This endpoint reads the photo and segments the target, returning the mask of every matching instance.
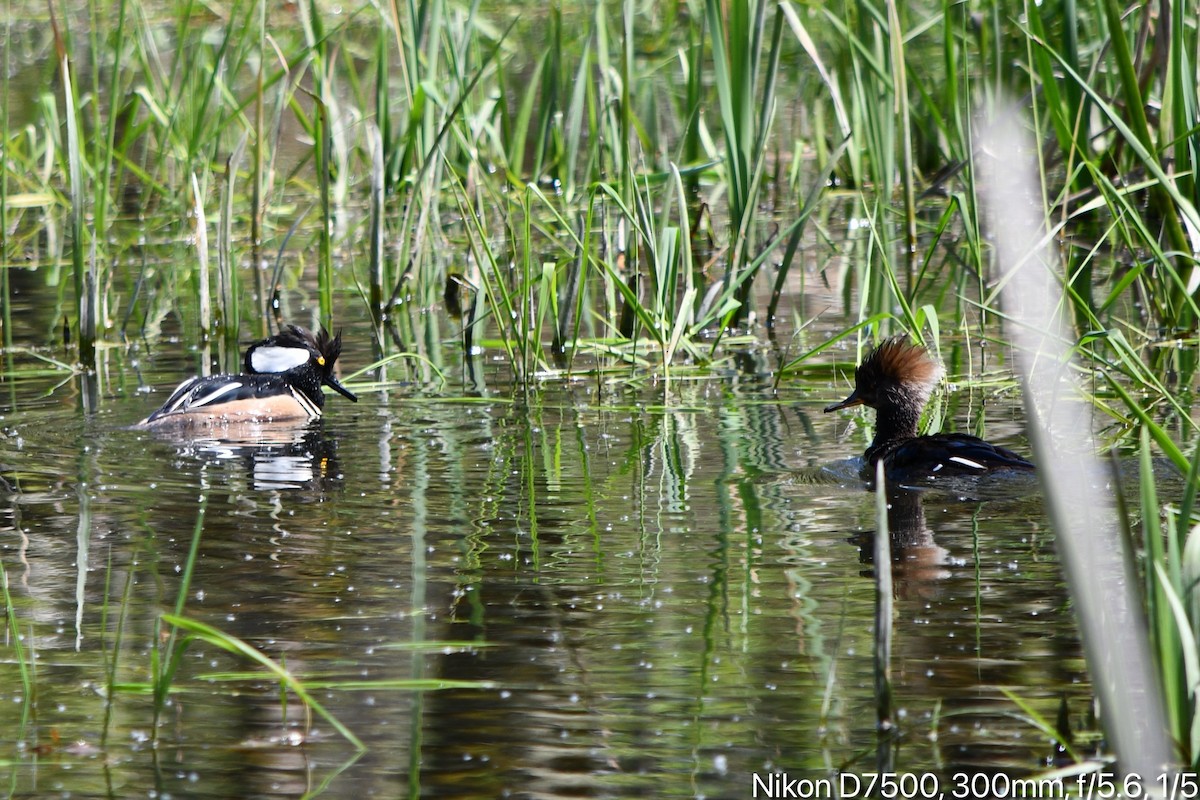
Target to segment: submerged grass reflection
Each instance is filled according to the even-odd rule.
[[[20,629],[19,618],[14,607],[10,590],[7,570],[0,563],[0,590],[2,590],[7,624],[7,634],[19,672],[21,690],[22,706],[20,725],[17,735],[18,741],[23,741],[28,734],[30,725],[37,725],[33,712],[36,707],[35,676],[35,668],[32,649],[27,656],[24,643],[25,638]],[[37,741],[35,728],[34,746]]]

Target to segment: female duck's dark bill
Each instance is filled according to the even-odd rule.
[[[824,412],[827,413],[846,408],[864,404],[865,401],[860,396],[856,388],[847,398],[839,402],[834,403],[824,408]]]

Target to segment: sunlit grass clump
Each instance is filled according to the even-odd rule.
[[[518,380],[580,367],[576,354],[668,370],[709,364],[728,333],[762,334],[788,309],[787,294],[813,277],[793,269],[807,250],[806,270],[844,292],[847,326],[882,313],[913,322],[913,310],[928,306],[955,317],[947,329],[986,324],[999,313],[989,253],[975,198],[972,121],[1000,91],[1027,95],[1045,146],[1039,156],[1051,233],[1070,237],[1063,277],[1080,334],[1128,320],[1135,301],[1146,316],[1134,352],[1157,367],[1194,371],[1190,349],[1152,348],[1159,335],[1185,336],[1196,317],[1192,281],[1196,212],[1195,20],[1184,12],[1144,19],[1105,3],[1067,13],[1036,6],[1022,23],[998,7],[979,15],[955,4],[708,2],[642,7],[631,2],[555,9],[542,25],[512,9],[435,2],[330,9],[312,1],[285,8],[243,1],[216,12],[183,2],[148,11],[130,4],[88,5],[87,27],[51,7],[49,34],[25,22],[47,13],[33,6],[6,15],[9,63],[55,76],[42,94],[4,103],[5,160],[0,193],[6,264],[30,264],[52,282],[69,272],[49,336],[66,323],[84,367],[94,364],[94,347],[173,327],[198,341],[220,342],[217,359],[235,360],[239,336],[259,336],[288,309],[288,290],[305,285],[319,324],[340,316],[371,317],[380,354],[458,337],[469,354],[481,342],[500,348]],[[818,208],[834,208],[866,225],[839,246],[836,222]],[[462,295],[457,319],[425,310],[447,309],[447,291]]]

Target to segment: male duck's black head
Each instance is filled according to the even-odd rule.
[[[341,333],[332,336],[323,328],[314,333],[302,327],[289,325],[278,334],[253,344],[247,349],[244,359],[244,367],[247,374],[269,374],[278,375],[301,391],[319,407],[325,404],[321,385],[327,385],[353,402],[358,398],[340,383],[334,375],[334,365],[341,352]]]

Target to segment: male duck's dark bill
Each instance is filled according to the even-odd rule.
[[[859,394],[856,388],[847,398],[839,402],[830,405],[825,408],[823,412],[827,413],[842,409],[864,404],[864,400]]]
[[[324,383],[332,388],[337,392],[348,399],[353,402],[357,402],[357,397],[349,390],[345,387],[332,375],[327,375],[324,380]]]

